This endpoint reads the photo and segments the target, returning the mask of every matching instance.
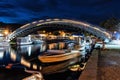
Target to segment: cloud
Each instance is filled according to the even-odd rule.
[[[0,11],[0,17],[16,17],[18,16],[14,13],[11,13],[10,11],[10,13],[7,11],[8,12],[4,11]]]
[[[24,0],[19,0],[18,4],[17,5],[21,8],[35,12],[39,12],[44,10],[44,5],[42,4],[37,0],[31,0],[27,1],[27,0],[22,1]]]
[[[6,3],[2,4],[4,3],[0,4],[0,8],[3,9],[7,9],[14,8],[16,6]]]
[[[98,24],[99,23],[103,20],[107,18],[110,18],[111,16],[120,17],[120,11],[118,10],[120,6],[119,3],[120,1],[114,0],[81,0],[0,0],[0,19],[1,21],[6,19],[7,23],[8,22],[10,21],[21,23],[21,22],[24,23],[35,21],[40,19],[51,18],[66,18],[86,21],[90,22],[94,22]],[[4,17],[5,19],[3,19]],[[8,19],[10,20],[7,20]]]

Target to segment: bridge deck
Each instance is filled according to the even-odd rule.
[[[55,29],[56,27],[58,31],[58,29],[62,30],[60,29],[65,30],[63,29],[68,30],[73,30],[71,31],[76,30],[74,31],[80,30],[78,31],[83,30],[92,34],[103,40],[110,40],[111,36],[111,33],[110,35],[109,31],[106,30],[97,26],[89,24],[84,22],[72,20],[64,19],[60,19],[56,21],[56,19],[51,19],[47,20],[43,20],[43,22],[39,21],[41,22],[37,21],[30,23],[27,24],[22,26],[14,31],[14,32],[9,35],[8,35],[7,39],[8,37],[8,41],[10,41],[16,39],[16,37],[26,36],[29,35],[29,34],[34,32],[39,29],[39,30],[43,28],[49,29],[47,28],[52,29],[53,27],[51,26],[54,26]]]

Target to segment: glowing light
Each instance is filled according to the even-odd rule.
[[[51,19],[46,19],[46,21],[51,21]]]
[[[30,46],[28,46],[27,50],[28,48],[28,55],[30,56],[31,55],[32,47]]]
[[[56,21],[60,20],[56,18],[57,19],[53,19]]]
[[[37,24],[37,26],[40,26],[42,24]]]
[[[24,25],[20,28],[23,28],[30,25],[30,23]]]
[[[44,33],[47,31],[43,30],[43,34]]]
[[[43,22],[45,20],[39,20],[39,22]]]
[[[0,58],[1,60],[4,56],[4,52],[2,52],[4,51],[0,52]]]
[[[6,29],[4,32],[5,35],[8,35],[9,33],[8,29],[7,31]]]
[[[34,21],[34,22],[31,23],[33,24],[38,23],[36,22],[38,21]]]

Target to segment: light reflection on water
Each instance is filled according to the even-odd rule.
[[[10,66],[10,68],[14,67],[14,65],[17,66],[15,65],[19,63],[21,65],[18,65],[24,68],[27,67],[27,68],[31,68],[31,65],[32,64],[35,66],[33,67],[32,68],[32,69],[36,70],[40,69],[38,70],[41,70],[41,71],[44,75],[45,73],[45,77],[49,77],[49,75],[57,73],[66,74],[65,70],[66,71],[70,71],[68,69],[68,67],[77,63],[78,65],[81,59],[80,57],[73,59],[58,63],[52,64],[42,64],[39,60],[38,62],[37,56],[41,54],[47,49],[45,48],[52,49],[64,49],[66,47],[65,43],[61,42],[59,43],[54,43],[45,45],[47,44],[28,45],[18,46],[14,46],[4,47],[4,49],[2,50],[0,50],[0,67],[5,67],[9,65],[10,64],[12,64],[12,66]],[[14,68],[18,68],[20,67],[16,67]],[[47,73],[48,76],[46,76]],[[41,68],[42,66],[42,69]]]

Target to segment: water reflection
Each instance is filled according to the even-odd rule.
[[[48,44],[42,43],[44,44],[31,45],[15,46],[4,47],[4,49],[0,50],[0,67],[8,68],[12,69],[13,68],[23,68],[24,71],[25,68],[40,71],[45,75],[45,77],[49,78],[50,73],[51,74],[60,73],[65,74],[67,70],[67,72],[71,71],[69,70],[69,66],[76,65],[76,64],[80,64],[81,62],[81,56],[74,59],[68,60],[63,62],[50,64],[45,64],[41,63],[38,59],[38,55],[40,55],[45,51],[48,49],[64,49],[66,48],[66,44],[62,42],[58,42],[60,43],[54,43]],[[59,74],[58,77],[60,77]],[[47,73],[47,77],[46,75]],[[64,77],[66,77],[65,75]]]
[[[10,48],[13,50],[18,54],[20,54],[20,55],[25,57],[28,58],[29,57],[30,58],[34,56],[36,56],[41,53],[45,51],[46,49],[46,45],[44,44],[39,44],[35,45],[29,45],[17,46],[17,48]]]
[[[64,42],[60,42],[58,43],[54,43],[48,44],[48,49],[51,49],[49,50],[54,49],[59,49],[60,50],[65,48],[66,46]]]
[[[36,45],[29,45],[17,46],[16,50],[15,48],[11,48],[11,53],[10,51],[11,57],[11,59],[14,61],[20,61],[18,62],[28,68],[36,70],[41,70],[41,67],[38,62],[37,64],[36,61],[34,62],[31,61],[36,60],[37,60],[37,56],[46,50],[46,45],[44,44],[40,44]]]
[[[0,63],[1,65],[5,65],[12,62],[11,58],[10,60],[9,47],[4,47],[4,49],[0,50]]]
[[[3,59],[4,55],[4,51],[0,51],[0,60]]]
[[[56,43],[46,44],[46,43],[34,45],[28,45],[16,46],[2,47],[3,49],[1,50],[0,48],[0,65],[16,64],[17,62],[17,64],[19,63],[25,66],[26,67],[31,68],[31,66],[36,69],[36,68],[39,66],[35,64],[39,64],[40,66],[40,62],[37,61],[37,56],[41,54],[48,49],[63,49],[65,46],[65,44],[61,42],[60,43]]]
[[[11,64],[12,64],[11,68],[15,66],[14,65],[16,66],[16,64],[19,64],[20,67],[21,65],[24,69],[24,67],[31,68],[32,66],[32,69],[36,69],[35,70],[39,68],[40,70],[40,67],[37,67],[37,63],[31,63],[32,60],[37,59],[37,56],[42,53],[42,52],[46,50],[46,45],[44,44],[40,44],[38,45],[28,45],[18,46],[14,46],[4,47],[4,49],[0,50],[0,54],[1,52],[0,57],[0,67],[5,67]]]

